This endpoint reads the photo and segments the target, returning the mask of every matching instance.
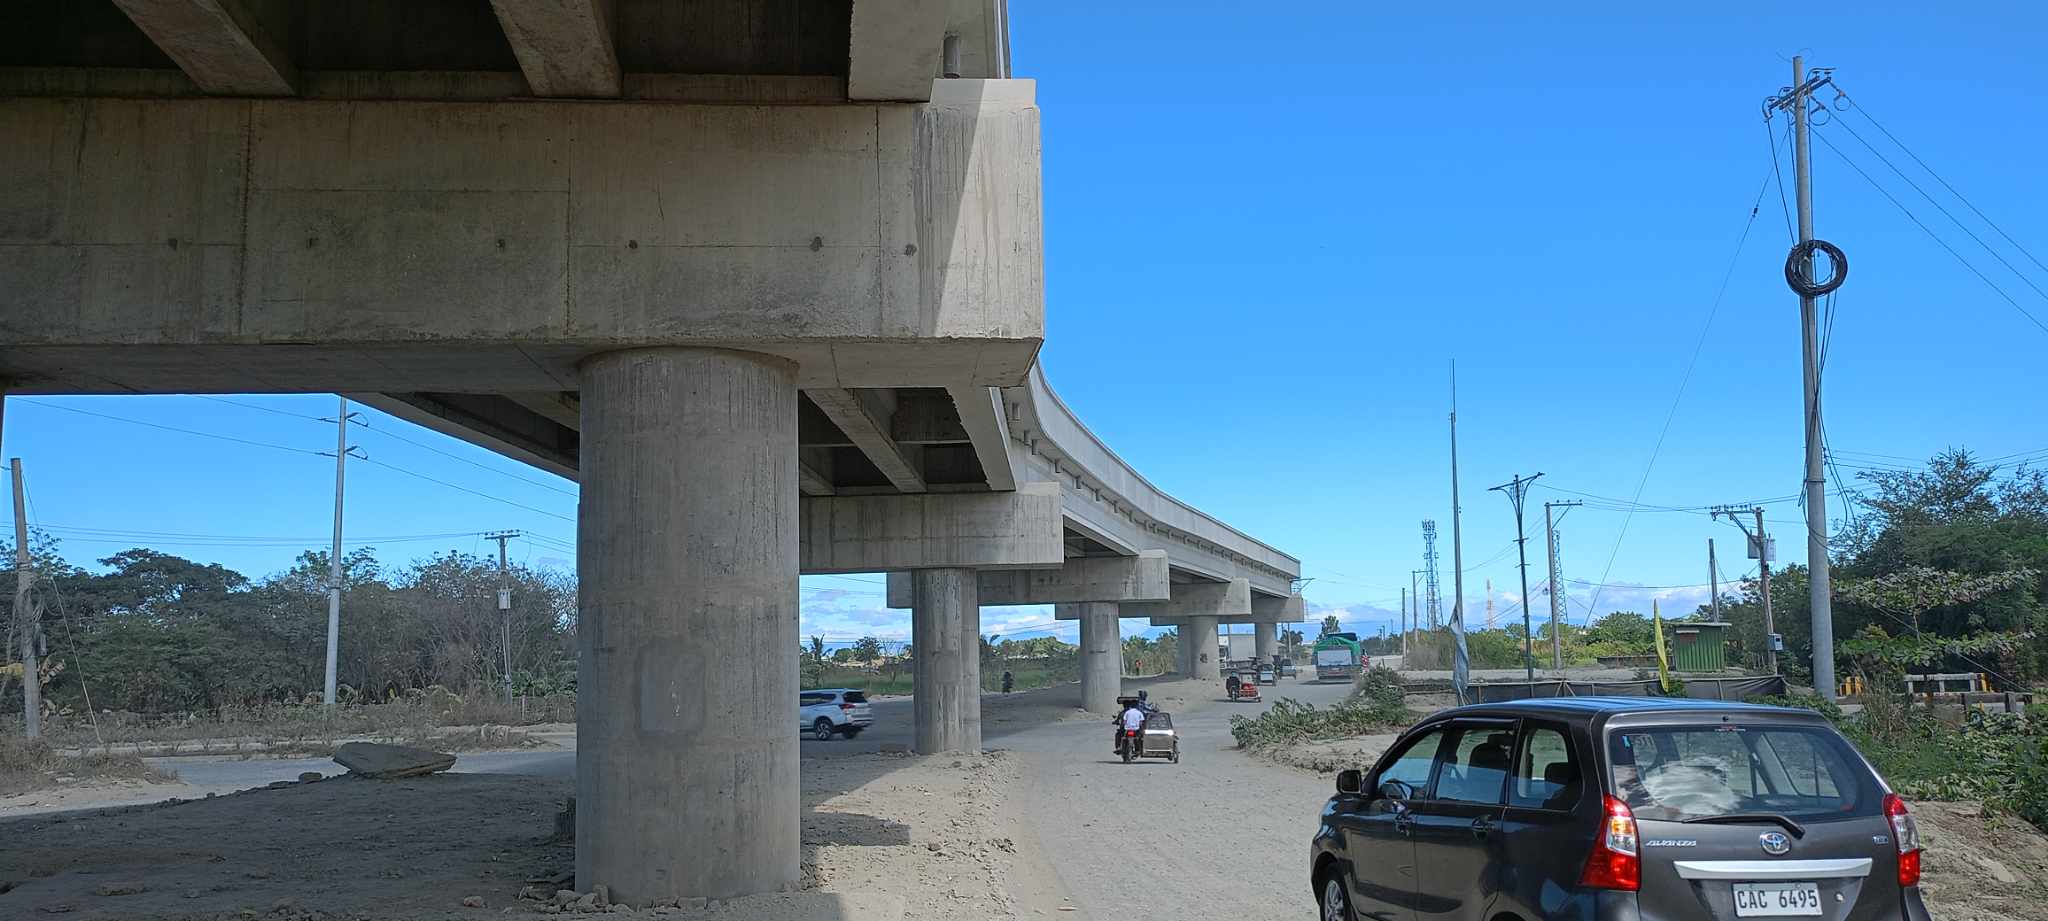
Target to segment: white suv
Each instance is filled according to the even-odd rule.
[[[799,732],[807,732],[820,741],[830,740],[837,734],[851,739],[873,723],[872,711],[864,691],[855,689],[818,689],[800,691]]]

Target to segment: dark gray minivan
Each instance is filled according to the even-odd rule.
[[[1697,700],[1580,697],[1464,706],[1436,713],[1405,732],[1369,772],[1342,771],[1311,847],[1310,877],[1323,921],[1705,921],[1806,918],[1828,921],[1932,921],[1919,893],[1920,849],[1915,825],[1903,802],[1823,717],[1803,710]]]

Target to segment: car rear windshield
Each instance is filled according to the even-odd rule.
[[[867,703],[867,698],[864,692],[860,691],[849,691],[844,693],[843,698],[846,703],[857,704]]]
[[[1881,803],[1876,781],[1839,735],[1826,728],[1728,723],[1706,725],[1626,727],[1609,732],[1609,761],[1613,788],[1639,819],[1684,820],[1765,812],[1803,820],[1877,816]]]

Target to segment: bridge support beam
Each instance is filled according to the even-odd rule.
[[[1056,609],[1058,619],[1078,619],[1080,632],[1080,678],[1082,706],[1091,712],[1113,716],[1116,709],[1116,698],[1120,695],[1122,674],[1122,650],[1119,606],[1114,603],[1094,603],[1060,604]]]
[[[977,573],[970,568],[923,569],[913,572],[912,641],[915,683],[913,710],[915,751],[922,754],[981,750],[979,610]]]
[[[1022,605],[1055,604],[1057,619],[1077,619],[1080,603],[1165,601],[1171,598],[1168,557],[1164,551],[1153,550],[1126,557],[1070,558],[1058,569],[1008,570],[985,570],[979,573],[979,599],[983,605]],[[892,572],[888,574],[887,605],[892,608],[911,607],[910,575],[906,572]]]
[[[617,901],[643,905],[670,898],[723,898],[793,887],[799,876],[799,741],[789,722],[797,692],[797,604],[796,367],[780,358],[716,349],[654,348],[599,354],[582,366],[582,489],[579,511],[579,683],[583,707],[577,756],[577,887],[608,886]],[[743,680],[733,681],[728,662],[748,662]]]
[[[1255,655],[1262,664],[1270,663],[1278,653],[1278,624],[1267,622],[1256,622],[1254,626],[1255,646]]]

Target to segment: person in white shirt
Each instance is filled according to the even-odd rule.
[[[1141,731],[1146,718],[1146,713],[1137,703],[1133,702],[1124,709],[1117,720],[1115,750],[1120,752],[1127,732]]]

